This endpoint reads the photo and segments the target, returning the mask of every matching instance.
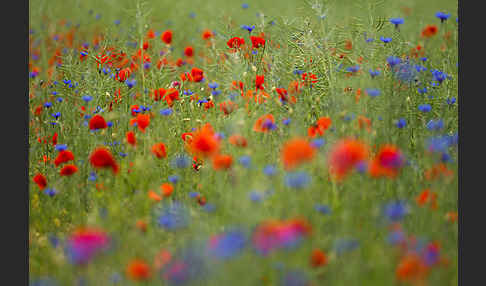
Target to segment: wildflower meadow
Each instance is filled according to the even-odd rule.
[[[458,285],[458,1],[339,0],[225,1],[31,0],[29,4],[29,245],[29,284],[39,286],[82,285],[274,285],[297,286],[338,285]]]

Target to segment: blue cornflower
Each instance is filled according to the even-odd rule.
[[[249,168],[251,163],[251,157],[246,155],[243,156],[239,158],[239,163],[245,167],[245,168]]]
[[[168,177],[169,182],[174,183],[172,184],[176,184],[179,180],[179,176],[177,175],[172,175]]]
[[[311,178],[307,173],[303,172],[295,172],[293,173],[288,173],[285,178],[285,182],[288,187],[293,188],[300,189],[305,187],[310,183],[311,179]]]
[[[81,98],[87,103],[92,100],[92,96],[86,95]]]
[[[395,245],[401,243],[405,241],[405,236],[402,230],[398,229],[399,230],[395,230],[389,234],[387,240],[390,244]]]
[[[60,240],[59,239],[56,235],[52,234],[50,234],[48,235],[48,239],[49,243],[53,246],[52,247],[56,248],[59,244]]]
[[[368,96],[375,97],[380,95],[381,91],[378,89],[367,88],[366,90],[365,88],[365,90],[368,95]]]
[[[400,118],[396,124],[398,128],[401,128],[399,129],[406,127],[407,124],[405,119],[404,118]]]
[[[51,94],[55,96],[59,93],[56,91],[52,91]]]
[[[128,154],[129,153],[119,152],[119,155],[123,158],[127,156]]]
[[[320,204],[315,204],[314,207],[315,210],[323,214],[330,214],[331,212],[331,210],[329,206]]]
[[[213,83],[209,83],[208,86],[209,87],[213,89],[215,89],[219,87],[219,84],[215,82],[211,82]]]
[[[43,106],[46,108],[50,108],[52,105],[52,103],[50,102],[45,102]]]
[[[279,285],[280,286],[303,286],[310,285],[310,281],[308,277],[303,271],[297,270],[292,270],[285,273],[285,274],[281,279]]]
[[[242,25],[241,28],[247,30],[250,34],[255,27],[255,25],[251,26],[246,25]]]
[[[131,80],[128,79],[124,82],[127,84],[128,88],[131,88],[136,85],[136,81],[135,79]]]
[[[53,279],[48,277],[42,277],[44,278],[40,278],[33,281],[29,282],[29,286],[57,286],[59,285],[56,280]]]
[[[246,9],[250,6],[246,3],[243,3],[241,7],[244,9]]]
[[[64,100],[63,99],[62,97],[58,97],[56,100],[60,103]]]
[[[114,21],[115,26],[116,25],[118,25],[122,22],[121,21],[117,19],[117,20]]]
[[[202,208],[204,211],[208,212],[212,212],[216,209],[215,205],[214,205],[210,203],[206,203]]]
[[[211,93],[213,96],[216,96],[220,95],[222,91],[220,90],[212,90]]]
[[[407,82],[411,82],[416,79],[418,73],[414,67],[407,62],[403,62],[405,63],[400,63],[394,66],[393,70],[392,71],[393,75],[399,79],[400,81]]]
[[[437,70],[432,70],[431,72],[433,76],[434,79],[439,82],[439,84],[443,82],[445,79],[449,77],[447,74],[441,71]]]
[[[379,75],[380,73],[381,72],[377,70],[373,71],[371,68],[369,71],[370,76],[373,78]]]
[[[122,281],[122,276],[118,273],[113,273],[110,278],[110,281],[115,284],[116,284]]]
[[[386,44],[392,41],[392,38],[386,37],[381,36],[380,39],[380,40]]]
[[[103,67],[102,72],[106,75],[110,73],[111,72],[110,68],[107,68]]]
[[[194,93],[189,89],[185,90],[184,90],[183,94],[186,95],[191,95]]]
[[[424,62],[428,60],[428,58],[426,57],[423,57],[419,58],[419,59]]]
[[[404,23],[404,19],[402,18],[392,18],[391,20],[390,18],[390,23],[394,24],[396,29],[397,28],[398,28],[400,24],[403,24]]]
[[[427,68],[423,66],[419,65],[415,65],[415,69],[418,71],[416,72],[427,71]]]
[[[158,225],[168,230],[174,230],[186,227],[188,226],[190,217],[189,213],[186,207],[182,204],[178,202],[174,202],[173,204],[167,204],[163,206],[158,217]]]
[[[264,174],[268,176],[272,176],[276,174],[276,170],[275,166],[271,165],[266,165],[268,166],[265,166],[263,170]]]
[[[445,153],[450,146],[453,146],[458,144],[458,135],[457,133],[453,135],[447,135],[429,138],[427,141],[428,150],[431,152],[440,152]]]
[[[221,140],[226,138],[226,137],[225,133],[221,132],[217,132],[216,134],[215,132],[215,137],[217,140]]]
[[[282,123],[287,126],[288,125],[290,124],[291,120],[292,119],[287,118],[285,119],[284,120],[283,118]]]
[[[98,178],[97,177],[95,172],[91,172],[88,178],[89,181],[94,181]]]
[[[310,145],[315,148],[319,148],[325,144],[325,140],[322,138],[318,138],[311,141]]]
[[[171,108],[165,108],[167,109],[160,110],[160,112],[159,113],[164,116],[168,116],[172,114],[173,112]]]
[[[449,13],[438,12],[434,15],[441,20],[441,23],[447,20],[451,15],[450,13]]]
[[[56,150],[59,151],[67,150],[67,148],[68,148],[66,144],[56,144],[55,147]]]
[[[197,192],[190,192],[189,195],[190,198],[197,198],[200,194]]]
[[[107,124],[108,127],[112,127],[113,126],[113,122],[112,121],[108,121]]]
[[[294,75],[301,75],[305,72],[304,71],[299,69],[295,69],[293,72]]]
[[[249,197],[251,201],[256,202],[260,202],[263,198],[263,194],[260,194],[262,193],[256,191],[252,191],[251,193],[250,191]]]
[[[272,122],[273,121],[267,119],[262,125],[262,128],[269,130],[275,130],[277,127],[277,125]]]
[[[394,202],[391,202],[385,205],[383,211],[383,212],[387,219],[388,219],[393,222],[395,222],[399,221],[403,219],[405,215],[409,213],[409,209],[407,205],[404,201],[398,201]]]
[[[352,73],[359,71],[360,67],[359,65],[354,65],[356,66],[353,66],[346,68],[346,71],[349,72],[354,72]]]
[[[49,189],[45,189],[44,192],[47,195],[51,197],[52,197],[58,193],[55,189],[51,188],[47,188]]]
[[[446,98],[448,99],[446,101],[448,105],[451,105],[455,103],[456,102],[456,98],[454,97],[450,98]]]
[[[355,249],[359,246],[359,241],[355,239],[340,239],[336,240],[333,246],[333,247],[338,255],[340,255],[348,251],[351,251]]]
[[[430,112],[431,110],[431,105],[429,104],[423,104],[418,106],[419,111],[426,112]]]
[[[227,259],[233,257],[242,251],[246,245],[247,241],[246,235],[243,231],[239,230],[231,230],[216,236],[214,240],[212,238],[209,244],[209,254],[214,257],[220,259]]]
[[[57,112],[50,115],[52,116],[56,119],[57,119],[61,116],[61,112]]]
[[[63,83],[67,85],[71,83],[71,80],[65,79],[64,78]]]
[[[441,161],[445,163],[451,162],[452,160],[449,154],[447,153],[442,153],[441,157]]]
[[[418,92],[421,94],[423,94],[427,93],[427,87],[423,87],[425,88],[418,88]]]
[[[393,67],[398,64],[401,63],[401,59],[397,57],[393,56],[391,56],[387,58],[387,61],[390,66]]]
[[[189,166],[190,162],[190,158],[187,156],[183,154],[178,154],[176,155],[175,155],[171,162],[171,166],[174,168],[185,168]]]
[[[444,124],[442,119],[438,119],[436,120],[431,120],[426,124],[426,128],[429,130],[433,130],[437,131],[443,129],[444,125]]]
[[[368,43],[375,41],[374,40],[374,38],[367,38],[365,41]]]

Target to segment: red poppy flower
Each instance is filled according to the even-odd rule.
[[[60,175],[63,176],[69,176],[77,172],[78,170],[78,168],[74,165],[65,165],[60,171]]]
[[[320,117],[313,126],[309,127],[308,132],[308,136],[312,138],[313,138],[318,135],[321,136],[323,136],[326,130],[331,126],[332,120],[328,117]]]
[[[302,138],[295,138],[285,143],[282,149],[281,154],[281,158],[284,165],[285,169],[290,170],[295,168],[305,162],[311,161],[314,157],[316,152],[315,148],[311,146],[311,144],[306,140]]]
[[[265,46],[265,39],[261,37],[252,36],[250,37],[252,44],[252,48],[258,48],[264,46]]]
[[[105,120],[101,115],[97,114],[91,118],[89,122],[89,126],[90,130],[104,129],[107,128],[107,124]]]
[[[378,153],[372,161],[370,165],[369,172],[372,177],[378,177],[385,176],[391,178],[395,178],[399,171],[403,166],[405,162],[404,158],[400,150],[396,146],[388,144],[381,147]]]
[[[318,249],[314,249],[312,252],[311,257],[311,266],[314,267],[318,267],[327,265],[328,259],[325,253],[322,251]]]
[[[165,183],[160,186],[160,187],[162,191],[163,196],[165,197],[169,197],[172,193],[174,189],[173,185],[169,183]]]
[[[165,96],[165,99],[169,107],[172,107],[173,103],[175,100],[179,100],[179,92],[178,90],[174,88],[170,88],[167,92]]]
[[[231,156],[230,155],[226,155],[218,154],[214,156],[213,155],[212,162],[214,170],[226,170],[230,168],[232,164],[233,160]]]
[[[192,46],[187,46],[184,51],[184,54],[188,57],[192,57],[194,52],[194,50]]]
[[[329,172],[333,175],[339,180],[343,178],[355,167],[360,163],[365,161],[368,156],[368,148],[365,144],[360,141],[353,139],[346,139],[336,143],[330,151],[328,164],[329,166]]]
[[[130,262],[127,266],[126,271],[126,275],[131,279],[137,281],[144,281],[148,280],[151,276],[151,271],[149,265],[144,261],[139,259],[135,259]]]
[[[146,128],[147,128],[150,123],[150,116],[146,114],[138,114],[137,117],[130,120],[130,124],[133,125],[136,121],[138,129],[144,133]]]
[[[220,147],[220,143],[216,136],[214,131],[211,125],[208,123],[193,134],[193,138],[188,145],[189,151],[193,154],[205,158],[210,157],[218,152]]]
[[[193,79],[194,82],[200,82],[204,78],[203,74],[203,70],[200,69],[196,67],[193,67],[191,71],[191,75]]]
[[[247,142],[246,138],[241,135],[237,134],[231,135],[228,139],[230,143],[231,144],[238,147],[245,147],[247,146]]]
[[[131,73],[131,69],[128,67],[123,69],[122,69],[116,74],[115,79],[119,81],[120,82],[124,82],[129,78]]]
[[[161,159],[161,158],[165,158],[167,155],[166,147],[165,147],[164,143],[160,142],[153,145],[151,150],[154,155],[158,158]]]
[[[257,90],[259,89],[263,90],[265,88],[263,87],[264,81],[264,75],[256,75],[255,84],[255,86]]]
[[[171,44],[172,40],[172,34],[173,34],[171,30],[168,30],[164,31],[161,35],[161,40],[168,45]]]
[[[145,36],[149,39],[151,39],[155,38],[155,34],[153,30],[151,29],[149,29],[147,33],[147,36]]]
[[[253,130],[256,132],[267,132],[269,129],[268,125],[271,125],[269,124],[265,124],[268,122],[272,124],[274,124],[275,121],[273,115],[271,114],[266,114],[257,119],[257,120],[254,125]]]
[[[230,114],[235,110],[237,109],[237,105],[233,102],[230,99],[229,101],[220,103],[219,105],[220,109],[225,115],[229,115]]]
[[[158,101],[162,99],[165,95],[166,94],[166,90],[163,88],[158,88],[160,89],[155,89],[153,92],[154,95],[153,96],[154,101]]]
[[[33,177],[33,181],[36,183],[40,190],[43,190],[47,185],[47,181],[44,175],[40,173],[38,173]]]
[[[63,163],[74,160],[74,156],[72,152],[68,150],[63,150],[59,152],[58,155],[55,160],[54,163],[56,167]]]
[[[110,151],[106,149],[103,147],[99,147],[93,151],[89,158],[91,165],[95,168],[112,168],[113,173],[117,174],[119,171],[119,167]]]
[[[433,25],[427,25],[422,31],[421,33],[422,37],[430,38],[431,37],[437,34],[438,30],[437,26]]]
[[[203,39],[206,40],[210,39],[213,35],[212,31],[206,29],[206,30],[203,31],[202,36]]]
[[[424,281],[428,274],[429,273],[428,268],[422,260],[418,255],[414,253],[410,253],[403,257],[400,262],[396,269],[396,278],[400,281],[406,281],[418,283],[420,281]],[[420,283],[416,285],[420,285]]]
[[[236,37],[232,37],[234,38],[229,39],[227,43],[227,44],[229,48],[240,48],[241,45],[245,43],[244,39],[242,38]]]
[[[135,133],[132,131],[130,131],[126,133],[126,139],[127,143],[128,143],[133,146],[136,146],[136,140]]]
[[[52,137],[51,141],[54,146],[58,143],[57,142],[58,135],[56,131]]]
[[[310,74],[306,73],[303,73],[302,76],[302,80],[305,85],[306,83],[307,76],[309,76],[309,81],[310,79],[311,83],[316,83],[317,81],[317,76],[315,74],[309,73]]]

